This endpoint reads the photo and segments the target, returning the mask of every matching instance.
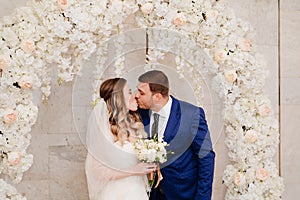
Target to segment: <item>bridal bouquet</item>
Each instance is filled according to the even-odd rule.
[[[136,142],[134,144],[134,148],[137,154],[138,159],[143,162],[161,164],[167,161],[167,153],[166,146],[169,146],[168,145],[162,138],[156,139],[158,138],[154,138],[152,139],[140,139]],[[154,173],[150,173],[149,175],[148,173],[148,178],[149,186],[151,187],[153,186],[155,174]],[[158,179],[156,184],[155,187],[156,188],[161,180],[162,180],[162,176],[159,167],[158,167],[157,171]]]

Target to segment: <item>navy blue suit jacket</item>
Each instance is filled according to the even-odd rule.
[[[172,102],[171,111],[164,134],[164,139],[169,145],[166,150],[175,153],[168,155],[168,161],[161,166],[161,170],[163,177],[159,187],[163,192],[165,197],[160,197],[160,193],[153,195],[151,199],[159,200],[163,199],[172,200],[209,200],[211,199],[214,170],[214,162],[215,154],[212,148],[212,144],[203,109],[186,102],[178,100],[171,96]],[[151,111],[147,110],[139,110],[146,130],[149,134],[150,117]]]

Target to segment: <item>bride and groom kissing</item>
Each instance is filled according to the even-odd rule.
[[[177,99],[169,94],[169,79],[162,71],[152,70],[141,75],[138,79],[137,91],[133,94],[124,78],[114,78],[104,81],[100,87],[100,99],[91,114],[88,123],[86,143],[88,150],[86,161],[86,173],[90,200],[144,200],[148,199],[157,200],[211,200],[215,156],[203,109],[186,102]],[[138,138],[150,138],[154,136],[162,139],[168,143],[167,150],[173,153],[168,156],[168,161],[159,166],[163,178],[157,187],[148,188],[147,174],[157,170],[157,164],[139,162],[132,145]],[[149,198],[147,190],[151,190]]]

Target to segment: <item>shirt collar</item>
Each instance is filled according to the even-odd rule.
[[[172,102],[172,98],[169,96],[168,102],[160,109],[161,110],[157,112],[160,116],[164,118],[168,118],[171,110]]]

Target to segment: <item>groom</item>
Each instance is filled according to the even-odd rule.
[[[168,156],[168,161],[161,166],[161,171],[163,178],[158,187],[152,190],[150,199],[155,200],[210,200],[211,198],[213,177],[214,173],[214,162],[215,154],[212,148],[212,145],[203,109],[183,101],[181,101],[169,95],[169,82],[167,77],[162,71],[152,70],[141,75],[138,79],[139,82],[137,88],[136,99],[139,106],[139,110],[146,130],[150,137],[156,136],[161,137],[169,144],[167,150],[174,153]]]

